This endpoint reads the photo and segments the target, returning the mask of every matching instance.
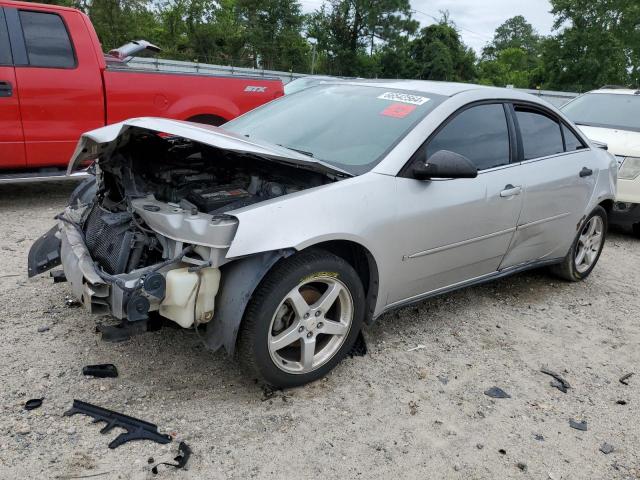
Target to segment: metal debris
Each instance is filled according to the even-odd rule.
[[[414,347],[407,350],[407,352],[410,352],[427,348],[425,345],[419,344],[418,345]]]

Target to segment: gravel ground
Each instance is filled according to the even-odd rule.
[[[52,183],[47,185],[0,186],[0,212],[2,216],[0,287],[3,344],[0,366],[0,478],[74,478],[97,475],[99,479],[186,478],[392,478],[506,478],[567,479],[640,478],[640,323],[638,319],[640,268],[639,242],[623,232],[611,233],[597,269],[585,283],[571,284],[556,280],[544,271],[532,272],[451,294],[385,315],[365,332],[369,354],[344,361],[328,378],[302,388],[268,395],[223,354],[206,352],[192,332],[167,328],[118,344],[103,343],[94,332],[95,320],[81,309],[65,307],[66,284],[53,284],[47,276],[26,279],[26,256],[31,243],[53,224],[52,217],[62,208],[73,185]],[[147,460],[168,461],[177,454],[177,441],[165,446],[146,441],[128,443],[112,451],[106,447],[117,431],[102,435],[86,416],[62,417],[74,399],[80,399],[148,420],[193,447],[193,455],[185,471],[162,468],[157,478],[152,474]],[[81,376],[81,366],[97,363],[116,363],[121,376],[114,379],[92,379]],[[561,374],[573,387],[566,394],[549,385],[551,378],[538,371],[545,365]],[[494,385],[506,390],[512,398],[492,399],[482,393]],[[22,409],[26,399],[44,396],[43,407],[29,412]],[[570,429],[569,419],[587,420],[588,431]],[[629,372],[635,372],[625,387],[617,379]],[[615,448],[609,455],[599,451],[605,441]]]

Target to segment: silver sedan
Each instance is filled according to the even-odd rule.
[[[616,161],[604,148],[592,144],[559,110],[522,92],[473,85],[415,81],[381,81],[322,85],[287,96],[244,115],[218,128],[157,118],[134,119],[84,134],[70,163],[69,172],[94,160],[96,179],[80,186],[51,232],[36,242],[29,253],[29,273],[34,276],[61,262],[72,291],[92,313],[113,315],[121,324],[117,334],[105,327],[102,338],[113,339],[137,332],[159,315],[196,331],[213,351],[221,347],[236,356],[251,375],[280,388],[301,385],[325,375],[352,349],[362,329],[384,313],[453,290],[533,268],[548,266],[567,281],[581,281],[592,272],[604,245],[607,221],[616,190]]]

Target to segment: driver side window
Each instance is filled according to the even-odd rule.
[[[502,104],[490,104],[471,107],[461,112],[445,125],[428,143],[426,149],[427,162],[431,155],[440,150],[448,150],[467,157],[475,165],[478,171],[509,164],[510,160],[510,153],[509,134],[505,112]]]

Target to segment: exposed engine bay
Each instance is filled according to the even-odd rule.
[[[252,154],[225,150],[178,137],[169,137],[153,132],[138,131],[109,156],[97,162],[97,192],[94,202],[82,217],[82,227],[91,256],[106,273],[113,275],[127,273],[159,262],[175,254],[168,246],[166,240],[143,219],[133,204],[140,199],[146,199],[142,206],[144,213],[152,214],[163,208],[152,201],[160,202],[193,215],[206,214],[218,219],[224,218],[226,212],[334,181],[330,176],[282,162],[264,159]]]

